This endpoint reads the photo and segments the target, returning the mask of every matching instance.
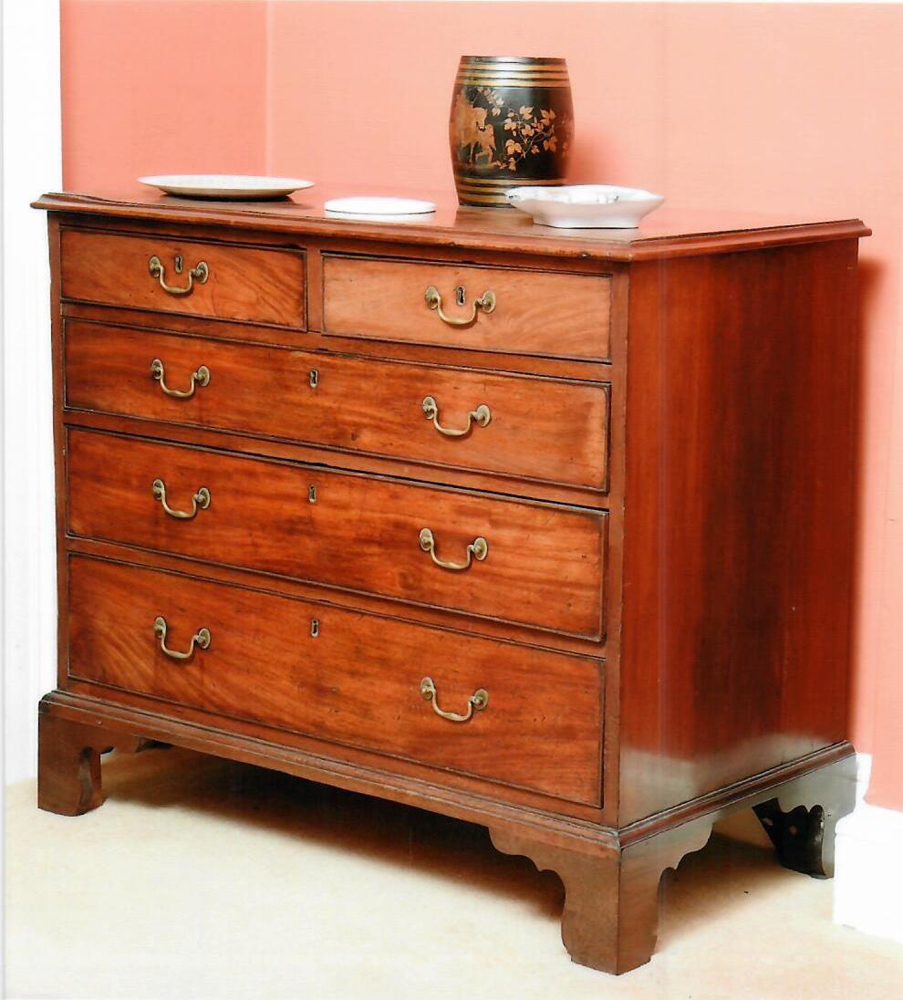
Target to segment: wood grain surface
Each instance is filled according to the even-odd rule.
[[[317,239],[360,244],[368,243],[389,248],[417,246],[432,254],[451,247],[456,254],[528,254],[538,261],[633,261],[725,253],[865,236],[872,232],[857,218],[830,220],[801,211],[780,215],[665,205],[642,221],[639,230],[561,230],[535,225],[525,213],[459,207],[453,197],[429,196],[440,203],[434,217],[402,222],[358,220],[327,214],[323,207],[325,200],[348,192],[318,185],[315,191],[276,203],[228,203],[163,196],[133,185],[96,191],[44,194],[33,206],[59,215],[65,221],[89,220],[113,225],[162,229],[176,224],[194,227],[219,227],[223,233],[239,231],[245,236],[287,234],[292,238]]]
[[[397,457],[434,465],[479,470],[604,490],[607,485],[610,384],[495,374],[484,371],[242,345],[69,320],[65,321],[66,403],[71,407],[312,443],[377,455]],[[210,382],[187,400],[167,396],[150,374],[150,362],[156,357],[164,362],[167,382],[185,390],[192,374],[203,363],[210,372]],[[425,416],[422,403],[428,395],[439,405],[439,425],[456,430],[468,426],[468,414],[482,404],[488,406],[492,417],[486,427],[474,425],[466,436],[452,438],[441,434]]]
[[[321,583],[592,638],[601,638],[603,562],[607,518],[604,513],[493,497],[253,459],[72,429],[68,449],[69,528],[72,533]],[[488,555],[462,572],[437,567],[418,541],[424,526],[433,531],[438,559],[462,563],[468,546],[480,535],[488,541]],[[192,495],[202,486],[210,490],[211,504],[190,521],[167,516],[151,489],[156,478],[165,482],[168,503],[175,509],[190,511]],[[310,489],[316,490],[316,502],[309,502]]]
[[[598,660],[554,653],[458,634],[453,637],[440,630],[148,570],[74,556],[70,563],[70,675],[208,710],[504,781],[582,802],[598,803],[600,794],[602,666]],[[441,709],[465,715],[469,697],[481,687],[489,693],[488,705],[462,724],[441,718],[419,692],[423,676],[432,677]],[[208,628],[211,638],[208,649],[196,648],[190,660],[176,661],[163,653],[152,625],[159,614],[167,619],[167,646],[184,652],[197,629]],[[317,636],[311,635],[311,621],[318,621]]]
[[[263,249],[161,236],[138,236],[88,232],[65,228],[61,233],[62,261],[62,297],[126,307],[280,325],[303,329],[306,325],[305,298],[305,263],[303,253],[281,248]],[[149,273],[149,259],[156,255],[163,265],[166,284],[180,288],[188,285],[188,272],[203,260],[210,269],[206,283],[195,281],[190,294],[174,295],[163,289],[158,278]],[[183,272],[177,275],[174,265],[176,254],[183,257]]]
[[[621,665],[621,823],[626,823],[845,738],[848,721],[854,531],[856,339],[855,324],[856,241],[675,261],[664,271],[653,265],[636,266],[632,279],[624,579],[626,597]]]
[[[611,277],[560,273],[323,255],[323,333],[327,333],[513,353],[604,360],[610,356]],[[441,295],[443,312],[457,321],[473,315],[473,303],[489,290],[497,296],[494,310],[488,313],[480,309],[473,322],[466,326],[449,325],[425,302],[425,291],[432,285]],[[460,286],[466,291],[465,305],[457,305],[455,291]]]

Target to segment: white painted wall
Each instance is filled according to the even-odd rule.
[[[865,801],[872,765],[871,755],[858,754],[857,802],[855,811],[838,822],[835,849],[835,869],[833,901],[833,921],[866,933],[903,943],[903,907],[899,904],[903,894],[903,868],[899,863],[899,849],[903,841],[903,812],[872,806]]]
[[[0,365],[2,372],[2,582],[2,650],[4,685],[4,766],[6,782],[18,780],[36,773],[36,706],[41,695],[55,686],[56,613],[49,288],[49,268],[45,216],[28,205],[44,191],[61,189],[61,157],[59,0],[2,0],[2,243],[0,247],[2,318]]]

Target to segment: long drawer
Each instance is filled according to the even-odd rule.
[[[167,445],[79,429],[70,429],[68,439],[69,529],[75,534],[316,582],[338,587],[594,639],[602,638],[606,513],[528,501],[512,500],[373,477],[324,471],[314,467],[249,458],[183,446]]]
[[[519,646],[146,569],[72,556],[69,567],[69,675],[175,703],[518,785],[573,801],[598,804],[601,784],[602,666],[600,660]]]
[[[65,328],[66,404],[72,407],[305,442],[446,466],[484,471],[604,490],[607,484],[609,384],[505,374],[237,344],[68,320]],[[190,396],[174,396],[165,391],[191,392]],[[203,368],[201,381],[191,378]]]
[[[302,328],[306,327],[305,258],[303,252],[278,248],[261,248],[181,239],[168,236],[134,236],[65,229],[61,233],[61,293],[64,298],[131,308]]]
[[[585,275],[560,272],[323,255],[323,333],[500,352],[591,360],[608,360],[610,352],[611,278],[606,275]]]

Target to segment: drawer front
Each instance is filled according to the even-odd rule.
[[[152,570],[72,556],[69,569],[69,675],[188,706],[530,788],[567,799],[598,804],[601,784],[602,664],[598,660],[515,645]],[[489,698],[465,723],[442,718],[434,709],[466,716],[472,696],[482,689]],[[208,632],[185,660],[164,653],[185,654],[202,628]],[[436,693],[427,701],[421,693],[421,684],[428,676]],[[165,637],[155,624],[160,616],[165,622]]]
[[[497,473],[603,490],[607,483],[609,385],[524,376],[498,375],[477,371],[284,350],[159,334],[73,320],[66,322],[66,402],[73,407],[300,441],[432,464]],[[168,395],[163,386],[183,393],[191,388],[191,374],[204,366],[210,379],[188,398]],[[151,377],[151,364],[156,358],[163,363],[163,382]]]
[[[592,360],[608,360],[610,349],[611,278],[602,276],[386,260],[323,255],[323,328],[325,333],[501,352]],[[442,301],[437,309],[427,303],[427,289],[434,289]],[[488,292],[495,298],[491,312],[477,304]],[[458,304],[456,289],[464,289],[464,303]]]
[[[607,517],[604,513],[531,502],[522,502],[282,463],[70,429],[68,441],[69,525],[73,534],[107,540],[531,626],[597,639],[601,637],[603,564]],[[468,567],[463,569],[443,568],[434,559]]]
[[[187,314],[195,316],[306,328],[305,261],[303,252],[279,249],[263,249],[179,239],[168,236],[124,236],[64,229],[61,234],[61,293],[64,298],[128,308]],[[162,269],[150,270],[151,259],[156,257]],[[176,257],[182,257],[181,274],[176,271]],[[203,263],[207,276],[195,271]]]

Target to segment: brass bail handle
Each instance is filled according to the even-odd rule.
[[[158,279],[161,287],[168,293],[175,296],[189,295],[193,291],[195,279],[200,284],[205,284],[209,276],[209,268],[206,262],[202,261],[189,270],[187,285],[181,287],[168,285],[165,280],[165,270],[161,260],[156,254],[149,258],[148,265],[149,274],[154,278]]]
[[[192,519],[196,517],[199,510],[209,508],[211,500],[211,492],[205,487],[198,488],[192,498],[192,507],[190,511],[183,511],[169,506],[166,497],[166,487],[164,481],[160,479],[155,479],[152,484],[152,491],[154,498],[160,502],[165,512],[170,516],[177,519]]]
[[[154,622],[153,629],[155,636],[159,639],[161,651],[169,657],[176,660],[187,660],[192,656],[196,645],[201,649],[207,649],[211,643],[211,634],[207,628],[200,628],[192,637],[187,652],[181,652],[168,648],[165,643],[168,627],[166,620],[163,616],[157,616]]]
[[[419,542],[421,549],[429,553],[434,564],[444,569],[455,571],[462,571],[468,569],[471,565],[473,557],[480,561],[485,559],[488,553],[488,541],[480,535],[466,547],[466,560],[463,564],[445,561],[437,557],[435,550],[435,541],[434,536],[430,528],[426,527],[420,531]]]
[[[482,296],[473,302],[470,316],[462,318],[457,318],[449,316],[443,311],[441,294],[435,286],[429,285],[425,292],[424,298],[429,309],[436,311],[440,319],[448,325],[457,327],[468,326],[475,322],[480,310],[488,314],[494,311],[496,304],[496,297],[494,292],[490,290],[485,291]]]
[[[189,390],[177,390],[168,387],[165,382],[165,369],[162,360],[155,358],[151,363],[150,369],[152,378],[159,382],[163,392],[169,396],[181,399],[185,399],[193,397],[198,386],[204,387],[209,384],[211,376],[209,369],[204,365],[199,366],[191,375]]]
[[[476,690],[468,699],[468,706],[466,714],[462,714],[445,711],[438,706],[437,699],[437,690],[431,677],[425,675],[420,684],[420,692],[423,698],[430,702],[435,713],[448,721],[459,723],[467,722],[472,718],[474,711],[482,711],[487,707],[489,700],[489,693],[482,688]]]
[[[456,429],[444,427],[438,421],[439,408],[435,398],[427,395],[422,402],[422,409],[427,420],[432,422],[437,431],[445,436],[455,438],[467,435],[475,422],[480,427],[485,427],[491,422],[491,412],[487,404],[480,404],[468,414],[467,423],[463,429]]]

